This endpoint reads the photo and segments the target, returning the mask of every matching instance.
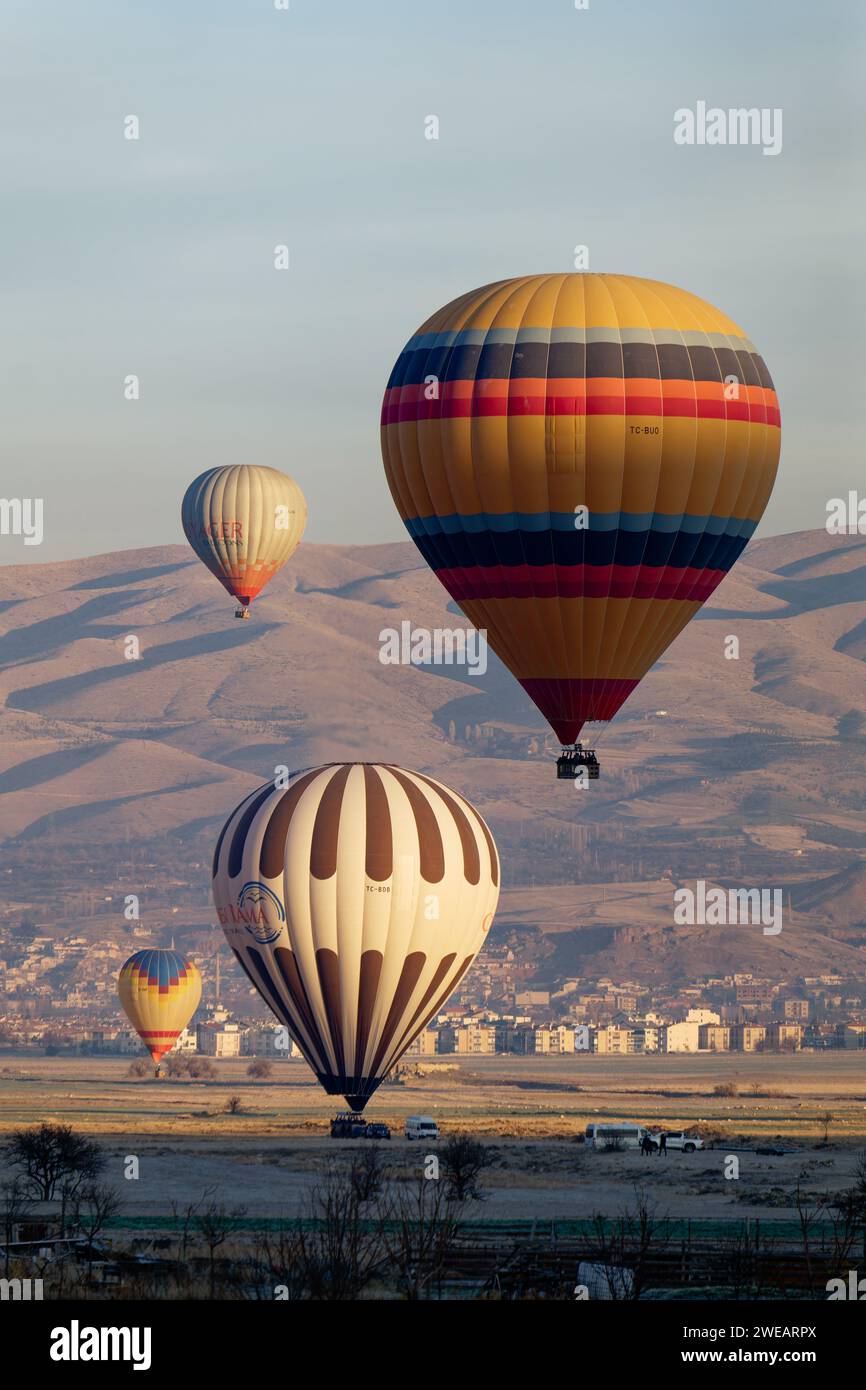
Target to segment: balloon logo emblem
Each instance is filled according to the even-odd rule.
[[[238,897],[238,908],[247,930],[260,945],[269,945],[279,937],[285,918],[285,909],[278,895],[265,884],[259,881],[250,881],[243,886]],[[267,919],[271,912],[275,913],[278,919],[276,927]]]

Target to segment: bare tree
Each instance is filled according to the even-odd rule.
[[[371,1219],[356,1191],[350,1174],[332,1165],[310,1195],[310,1220],[299,1226],[297,1246],[298,1270],[309,1297],[316,1300],[339,1301],[354,1300],[382,1267],[384,1256],[381,1220],[377,1212]]]
[[[247,1069],[247,1074],[251,1079],[258,1080],[265,1080],[270,1078],[273,1070],[271,1062],[263,1058],[259,1058],[251,1062]]]
[[[74,1207],[74,1220],[77,1227],[87,1239],[87,1282],[90,1283],[94,1244],[97,1238],[120,1209],[121,1204],[119,1196],[113,1188],[106,1184],[90,1184],[76,1195]]]
[[[798,1181],[792,1200],[792,1204],[796,1210],[804,1259],[807,1284],[810,1296],[814,1296],[815,1286],[813,1262],[814,1258],[813,1241],[815,1233],[814,1228],[823,1216],[823,1209],[820,1203],[811,1208],[809,1202]]]
[[[383,1239],[391,1265],[404,1298],[415,1301],[423,1298],[431,1287],[439,1285],[447,1263],[447,1256],[458,1226],[458,1204],[449,1192],[447,1183],[419,1175],[413,1184],[395,1185],[383,1204]]]
[[[642,1186],[634,1185],[634,1205],[623,1208],[618,1216],[610,1220],[600,1213],[593,1216],[593,1234],[590,1240],[592,1259],[613,1271],[607,1281],[611,1299],[638,1300],[649,1278],[652,1255],[666,1249],[670,1241],[670,1224],[667,1217],[657,1217],[657,1205]],[[621,1271],[630,1271],[631,1278],[622,1278]]]
[[[256,1245],[253,1258],[257,1277],[252,1282],[254,1297],[272,1301],[278,1287],[284,1301],[298,1301],[309,1297],[309,1289],[306,1282],[302,1254],[302,1243],[297,1224],[289,1227],[281,1225],[274,1236],[268,1234],[260,1237]]]
[[[195,1218],[195,1224],[208,1249],[210,1294],[211,1299],[215,1296],[216,1276],[216,1251],[222,1246],[240,1218],[245,1214],[245,1208],[240,1207],[228,1210],[223,1203],[210,1202]]]
[[[25,1181],[19,1176],[2,1185],[3,1213],[5,1277],[9,1277],[11,1260],[10,1247],[14,1242],[16,1228],[29,1213],[32,1205],[32,1199],[28,1194]]]
[[[70,1126],[43,1124],[37,1128],[14,1132],[3,1148],[10,1167],[19,1169],[32,1195],[43,1201],[54,1201],[59,1187],[67,1198],[76,1194],[83,1186],[96,1180],[105,1165],[105,1157],[99,1145],[75,1133]]]
[[[467,1200],[485,1200],[480,1184],[480,1176],[483,1170],[491,1166],[495,1160],[492,1150],[466,1133],[456,1133],[450,1137],[439,1152],[439,1162],[444,1173],[448,1195],[461,1203]]]
[[[217,1191],[213,1185],[203,1188],[201,1196],[197,1202],[189,1203],[181,1209],[176,1201],[171,1200],[171,1206],[174,1223],[180,1227],[180,1236],[178,1252],[178,1257],[182,1262],[186,1263],[191,1232],[194,1228],[195,1219]]]
[[[380,1148],[374,1144],[362,1149],[352,1160],[349,1170],[349,1178],[356,1198],[360,1205],[376,1201],[382,1194],[390,1171],[382,1162]]]

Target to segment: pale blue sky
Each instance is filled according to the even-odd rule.
[[[381,474],[377,426],[382,389],[404,341],[430,312],[466,289],[513,274],[571,269],[574,244],[589,244],[592,268],[670,280],[714,302],[742,324],[766,358],[783,406],[783,465],[761,533],[822,526],[827,498],[862,484],[864,346],[863,7],[858,0],[727,0],[723,6],[686,0],[591,0],[589,12],[575,12],[572,0],[364,0],[292,0],[288,14],[261,0],[125,3],[10,0],[0,19],[3,329],[0,345],[3,427],[2,495],[45,498],[45,543],[0,536],[0,562],[41,561],[181,540],[179,501],[193,475],[214,464],[239,461],[270,463],[295,475],[309,499],[311,540],[364,543],[405,537]],[[673,145],[673,111],[702,99],[713,105],[783,108],[783,151],[771,159],[756,148],[684,148]],[[273,246],[290,245],[292,270],[273,271]],[[142,122],[137,144],[123,139],[123,118],[133,112]],[[122,399],[126,373],[141,377],[141,401]],[[424,117],[434,112],[442,123],[439,142],[424,140]]]

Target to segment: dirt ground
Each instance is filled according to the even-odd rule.
[[[472,1213],[484,1221],[565,1220],[616,1214],[633,1202],[635,1182],[646,1186],[665,1215],[704,1222],[733,1220],[790,1221],[797,1216],[790,1202],[797,1183],[811,1202],[849,1186],[866,1143],[866,1054],[854,1052],[795,1056],[597,1058],[456,1058],[426,1062],[401,1085],[383,1087],[368,1105],[368,1117],[389,1123],[394,1138],[381,1146],[385,1156],[407,1179],[421,1169],[423,1147],[401,1138],[406,1114],[434,1115],[443,1133],[467,1129],[494,1146],[494,1164],[483,1177],[487,1197]],[[303,1062],[276,1062],[270,1081],[251,1082],[245,1060],[217,1062],[215,1081],[130,1080],[127,1060],[0,1057],[0,1135],[43,1121],[66,1123],[101,1140],[110,1158],[106,1176],[118,1185],[126,1218],[166,1217],[210,1189],[215,1199],[259,1217],[295,1216],[307,1212],[311,1191],[331,1162],[345,1163],[356,1146],[328,1137],[328,1119],[341,1103],[323,1095]],[[635,1120],[657,1127],[693,1129],[715,1146],[691,1155],[672,1152],[667,1157],[588,1151],[578,1139],[592,1119]],[[791,1151],[782,1156],[758,1156],[753,1149],[779,1140]],[[137,1179],[123,1178],[123,1161],[132,1154],[140,1160]],[[231,1096],[240,1096],[241,1113],[226,1113]],[[734,1085],[738,1094],[718,1097],[716,1087]],[[730,1177],[729,1155],[739,1160],[738,1176]]]

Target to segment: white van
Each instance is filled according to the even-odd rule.
[[[407,1118],[405,1124],[405,1136],[407,1140],[438,1140],[440,1136],[438,1126],[432,1118],[423,1116],[413,1116]]]
[[[646,1127],[632,1123],[620,1123],[602,1122],[589,1124],[586,1128],[585,1141],[587,1145],[597,1149],[604,1149],[608,1147],[617,1147],[624,1150],[639,1150],[643,1139],[648,1132]]]

